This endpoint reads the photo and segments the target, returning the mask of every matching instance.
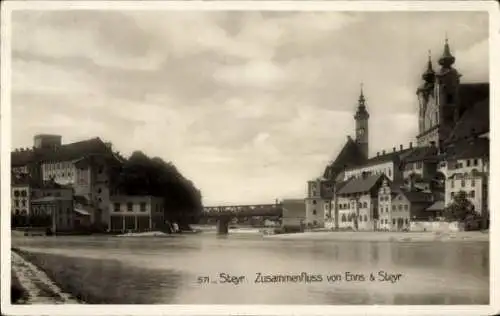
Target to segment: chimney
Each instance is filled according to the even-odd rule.
[[[393,147],[393,152],[396,152],[396,147]]]
[[[386,153],[384,149],[382,152],[382,155],[386,155],[384,154]]]
[[[410,149],[414,147],[412,147],[412,141],[411,143],[410,141],[409,146]]]
[[[400,145],[400,151],[404,150],[403,149],[403,145],[401,143]]]

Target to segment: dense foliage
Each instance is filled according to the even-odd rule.
[[[466,192],[460,190],[454,197],[453,202],[448,205],[444,210],[444,217],[449,221],[455,221],[464,222],[478,218],[479,218],[479,214],[474,210],[474,205],[468,200]]]
[[[116,189],[120,194],[133,195],[150,195],[164,198],[165,212],[166,220],[178,222],[183,226],[187,224],[196,222],[202,207],[200,191],[195,187],[193,183],[184,177],[176,168],[172,163],[165,161],[158,157],[152,158],[137,150],[126,160],[121,169],[117,178],[117,184]]]

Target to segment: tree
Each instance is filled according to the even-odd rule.
[[[136,151],[126,160],[121,169],[117,178],[116,190],[122,194],[133,195],[149,195],[162,197],[164,201],[165,215],[167,220],[179,223],[180,228],[186,227],[187,224],[197,222],[202,208],[201,197],[201,192],[196,188],[194,184],[183,176],[172,163],[166,162],[162,159],[158,157],[150,158],[140,151]]]
[[[459,191],[454,197],[453,201],[444,209],[444,214],[443,214],[447,221],[456,221],[463,222],[475,219],[479,217],[479,214],[474,210],[474,206],[467,198],[467,194],[463,191]]]

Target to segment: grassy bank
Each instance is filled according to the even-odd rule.
[[[129,265],[117,260],[107,260],[79,257],[73,257],[44,253],[29,252],[17,249],[17,253],[43,271],[65,292],[69,293],[79,301],[92,304],[169,304],[173,298],[181,276],[170,270],[157,270],[145,269]],[[154,295],[144,295],[145,292],[154,292]],[[148,291],[153,287],[157,287],[158,291]]]

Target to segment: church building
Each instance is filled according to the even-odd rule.
[[[385,229],[394,230],[411,227],[408,223],[413,218],[426,218],[426,210],[422,205],[429,206],[429,218],[435,217],[447,205],[452,202],[451,186],[455,195],[457,190],[456,183],[463,183],[462,179],[469,179],[469,183],[482,183],[465,189],[479,214],[487,211],[487,167],[489,163],[489,83],[460,83],[461,74],[454,67],[455,59],[446,38],[442,55],[438,60],[439,68],[436,72],[430,56],[422,76],[423,81],[416,91],[419,106],[418,127],[415,147],[412,140],[408,146],[394,146],[391,150],[378,152],[375,156],[369,158],[369,114],[365,96],[361,88],[355,115],[355,139],[348,136],[345,144],[335,159],[327,165],[321,178],[308,182],[309,189],[305,208],[314,208],[315,222],[319,224],[316,216],[325,216],[324,227],[335,229],[344,228],[361,229]],[[393,190],[387,196],[397,197],[409,203],[408,210],[418,209],[418,213],[408,211],[404,218],[397,218],[398,214],[387,214],[386,207],[381,205],[385,220],[379,221],[380,212],[376,193],[388,191],[381,189],[383,184]],[[318,187],[327,186],[329,190],[313,190],[311,186]],[[362,216],[358,214],[360,209],[364,209]],[[422,192],[419,196],[410,192]],[[419,206],[411,206],[412,200]],[[358,200],[361,196],[366,202]],[[366,224],[360,226],[360,220]],[[425,197],[423,203],[421,195]],[[401,211],[396,207],[395,211]]]

